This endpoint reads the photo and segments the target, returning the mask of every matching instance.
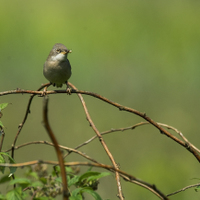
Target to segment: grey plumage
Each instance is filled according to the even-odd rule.
[[[49,55],[45,63],[44,64],[43,73],[46,79],[48,80],[54,85],[58,87],[62,87],[62,84],[66,83],[66,84],[72,73],[71,70],[71,66],[69,61],[67,58],[68,53],[71,53],[71,50],[68,50],[64,45],[60,43],[56,43],[53,47],[49,54]]]

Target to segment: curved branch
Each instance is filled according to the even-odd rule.
[[[62,153],[60,149],[57,141],[49,124],[48,119],[48,114],[47,116],[48,110],[48,97],[46,96],[44,96],[43,114],[44,125],[46,129],[48,134],[52,141],[54,145],[58,159],[61,172],[63,187],[63,198],[64,200],[68,200],[69,194],[67,182],[67,176],[64,164],[64,159],[63,161]]]

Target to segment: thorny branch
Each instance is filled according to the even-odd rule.
[[[81,155],[81,153],[75,150],[87,144],[96,138],[99,138],[103,146],[110,158],[114,166],[106,168],[106,165],[98,163],[98,162],[86,155],[85,157],[95,163],[87,163],[88,166],[100,166],[104,168],[115,172],[118,186],[119,195],[120,199],[123,199],[121,188],[121,184],[119,180],[119,174],[126,180],[137,184],[148,189],[158,196],[159,198],[163,199],[167,199],[167,197],[157,190],[157,188],[153,185],[146,183],[131,176],[127,176],[126,173],[121,173],[122,171],[118,169],[118,167],[116,164],[112,155],[109,151],[106,144],[102,137],[102,135],[113,132],[117,131],[121,131],[135,128],[139,126],[147,124],[151,124],[157,128],[162,134],[164,134],[179,144],[184,147],[195,156],[200,163],[200,150],[197,148],[184,137],[182,133],[175,128],[162,123],[158,123],[154,121],[145,114],[147,113],[142,113],[134,109],[126,107],[112,101],[111,101],[104,97],[95,93],[90,92],[86,91],[78,90],[70,83],[68,84],[73,88],[71,93],[77,93],[82,103],[88,120],[93,129],[97,135],[93,137],[85,142],[79,145],[74,149],[68,149],[68,153],[66,156],[71,152],[77,153]],[[113,129],[100,133],[96,127],[91,119],[84,101],[81,94],[89,95],[99,99],[116,107],[121,111],[125,111],[133,113],[141,117],[146,120],[146,122],[142,122],[130,127],[118,129]],[[44,95],[44,92],[39,90],[51,84],[45,84],[40,87],[37,91],[27,90],[22,90],[20,89],[2,92],[0,92],[0,96],[11,94],[15,94],[24,93],[31,94],[29,101],[24,119],[18,128],[18,131],[15,137],[12,147],[12,155],[14,158],[14,150],[18,148],[14,146],[21,131],[29,113],[30,113],[30,107],[33,97],[37,95],[40,96]],[[66,93],[66,90],[56,90],[52,91],[45,91],[45,95],[51,94]],[[165,129],[163,127],[174,130],[183,140],[183,141],[179,139],[173,135]],[[182,191],[189,188],[189,186],[182,189]],[[49,163],[47,164],[53,164],[50,160]],[[29,161],[27,165],[32,164]],[[5,164],[6,167],[10,164]],[[177,192],[170,194],[171,195],[177,193]],[[78,165],[83,165],[75,163]],[[61,146],[58,147],[61,148]],[[48,144],[51,145],[53,144]],[[40,162],[42,161],[37,161]]]
[[[54,145],[58,159],[61,172],[62,181],[63,187],[63,198],[64,200],[68,200],[69,194],[67,180],[67,176],[64,164],[64,160],[62,156],[62,153],[59,147],[58,143],[52,130],[49,124],[48,117],[48,97],[46,96],[44,96],[43,111],[43,117],[44,125],[50,138]]]
[[[173,140],[185,148],[196,157],[196,158],[200,163],[200,156],[198,152],[195,148],[193,148],[194,145],[191,146],[190,144],[186,142],[179,139],[163,128],[157,123],[145,114],[147,113],[142,113],[134,109],[127,107],[124,106],[114,102],[102,96],[92,92],[84,91],[80,90],[76,90],[72,89],[71,93],[75,93],[89,95],[99,99],[112,105],[116,107],[121,111],[125,111],[133,113],[139,116],[144,119],[157,128],[160,132]],[[11,94],[15,94],[20,93],[24,94],[25,93],[39,95],[43,95],[43,91],[38,91],[26,90],[16,89],[18,90],[13,90],[2,92],[0,92],[0,96]],[[66,90],[54,90],[52,91],[47,91],[46,93],[47,95],[50,94],[67,93]]]

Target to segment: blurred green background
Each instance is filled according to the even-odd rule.
[[[199,123],[200,97],[199,90],[200,58],[199,54],[200,50],[200,2],[193,0],[162,1],[158,0],[146,1],[133,0],[117,1],[105,0],[97,1],[87,0],[83,1],[77,0],[70,1],[64,0],[40,0],[28,1],[21,0],[1,1],[0,12],[0,92],[18,88],[34,90],[39,88],[41,84],[47,82],[42,73],[44,63],[51,49],[55,43],[63,43],[74,52],[68,56],[72,66],[72,76],[69,81],[75,85],[78,89],[90,91],[103,95],[109,99],[142,112],[146,112],[153,120],[173,126],[180,130],[193,144],[199,147],[200,130]],[[134,130],[123,132],[119,132],[104,136],[107,144],[121,169],[143,180],[156,185],[163,193],[167,194],[197,182],[195,178],[199,178],[199,163],[188,151],[162,134],[152,126],[144,126]],[[94,133],[89,126],[78,97],[74,94],[70,96],[62,94],[50,96],[49,115],[51,126],[61,144],[70,147],[74,147],[92,137]],[[142,121],[139,117],[129,113],[120,112],[115,108],[103,102],[88,96],[84,96],[87,106],[97,128],[101,131],[130,126]],[[0,103],[8,102],[12,103],[4,110],[2,121],[6,128],[6,133],[3,150],[10,148],[18,129],[18,125],[22,122],[29,97],[29,94],[0,96]],[[42,124],[42,98],[35,97],[31,109],[31,113],[17,141],[17,145],[30,141],[49,140],[46,132]],[[17,150],[15,154],[16,162],[23,162],[37,159],[56,160],[53,148],[45,145],[32,145]],[[126,199],[157,199],[152,193],[140,187],[122,180],[123,193]],[[114,175],[101,180],[98,191],[103,199],[116,199],[117,190]],[[80,149],[103,164],[111,164],[98,140]],[[172,199],[195,200],[200,198],[200,194],[191,189],[169,198]],[[85,160],[76,155],[70,155],[66,161],[74,161]],[[22,173],[24,169],[18,169],[18,173]],[[85,166],[82,171],[88,170]],[[52,87],[48,89],[56,89]]]

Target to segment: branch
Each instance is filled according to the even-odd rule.
[[[59,148],[62,149],[66,150],[71,153],[72,152],[78,154],[83,157],[93,162],[98,163],[96,160],[90,157],[84,153],[82,153],[82,152],[72,148],[67,147],[60,145],[59,144]],[[17,146],[15,146],[15,150],[19,149],[26,146],[34,144],[44,144],[52,146],[54,146],[54,144],[47,141],[35,141],[31,142],[25,143],[24,144]],[[12,150],[13,149],[9,149],[3,152],[8,152]]]
[[[193,154],[200,163],[200,156],[196,150],[191,146],[188,146],[188,143],[182,141],[163,128],[157,123],[151,119],[151,118],[146,115],[146,113],[142,113],[134,109],[124,106],[121,105],[112,101],[111,101],[104,97],[95,93],[84,91],[77,90],[73,90],[72,93],[76,93],[88,95],[92,96],[101,100],[108,103],[109,104],[114,106],[118,108],[119,108],[120,111],[125,111],[136,114],[137,115],[141,117],[147,121],[155,127],[163,134],[170,138],[182,146],[186,148],[189,152]],[[57,90],[56,92],[58,92]]]
[[[146,113],[142,113],[134,109],[127,107],[124,106],[109,100],[106,98],[102,96],[95,93],[89,92],[88,91],[76,90],[72,89],[71,93],[75,93],[89,95],[99,99],[112,105],[118,108],[119,108],[120,111],[125,111],[133,113],[141,117],[157,128],[160,132],[173,140],[185,148],[196,157],[196,158],[200,163],[200,155],[199,155],[197,150],[194,147],[194,145],[190,145],[189,143],[181,141],[176,137],[163,128],[157,123],[147,116]],[[43,91],[39,91],[25,90],[18,89],[16,90],[7,91],[3,92],[0,92],[0,96],[11,94],[25,94],[23,93],[32,94],[39,95],[39,96],[43,95]],[[66,90],[56,90],[52,91],[47,91],[46,94],[50,94],[67,93]],[[68,84],[70,85],[69,81]]]
[[[43,111],[43,115],[44,125],[48,133],[48,134],[52,141],[54,145],[57,155],[61,172],[62,179],[63,185],[63,198],[64,200],[68,200],[69,194],[67,182],[67,175],[65,170],[64,161],[62,155],[62,153],[60,149],[57,141],[52,131],[48,121],[48,115],[47,117],[48,110],[47,105],[48,107],[48,98],[46,95],[44,98]]]
[[[78,148],[90,142],[94,139],[98,137],[100,140],[103,146],[110,158],[115,164],[113,164],[113,169],[116,173],[120,171],[117,166],[113,158],[113,161],[112,159],[112,155],[107,148],[107,147],[102,137],[102,134],[97,130],[90,117],[86,106],[81,94],[89,95],[99,99],[113,106],[117,107],[121,111],[126,111],[137,115],[141,117],[147,121],[148,122],[143,122],[137,126],[143,125],[142,123],[146,123],[145,124],[149,123],[153,125],[155,127],[163,134],[170,138],[185,148],[194,155],[199,162],[200,162],[200,150],[197,148],[185,138],[181,132],[174,128],[170,126],[164,124],[158,123],[154,121],[145,114],[147,113],[142,113],[134,109],[127,107],[124,106],[109,100],[106,98],[100,95],[91,92],[78,90],[71,84],[69,82],[69,85],[74,89],[70,92],[73,93],[77,93],[79,96],[84,107],[87,117],[88,120],[93,129],[96,133],[98,135],[75,148]],[[30,98],[25,117],[23,121],[19,126],[18,132],[16,136],[12,147],[13,149],[13,157],[14,155],[15,144],[18,136],[25,122],[29,112],[30,105],[32,100],[31,97],[37,95],[41,96],[45,93],[42,91],[38,91],[24,90],[18,89],[16,90],[7,91],[3,92],[0,92],[0,96],[11,94],[24,94],[24,93],[28,94],[32,94]],[[179,139],[173,135],[165,129],[163,127],[176,131],[183,140],[183,141]],[[46,91],[45,94],[50,94],[67,93],[66,90],[56,90],[52,91]],[[116,131],[110,130],[111,131],[107,131],[107,133]],[[120,191],[122,189],[118,186],[118,190]],[[122,193],[121,195],[120,199],[123,199]],[[186,189],[190,187],[189,185]],[[127,178],[122,177],[125,179]],[[131,181],[133,181],[132,178]]]
[[[19,135],[27,119],[28,115],[30,112],[30,107],[33,99],[37,94],[30,93],[32,94],[30,97],[27,107],[25,115],[23,120],[21,124],[19,124],[18,129],[18,131],[15,137],[14,141],[12,145],[12,158],[14,158],[14,151],[16,142]],[[45,87],[47,87],[51,84],[49,82],[48,84],[44,84],[36,91],[39,91]],[[17,91],[20,91],[20,89],[17,89]]]
[[[171,196],[186,190],[187,189],[194,187],[200,186],[200,183],[198,183],[196,184],[187,186],[175,192],[169,194],[166,196]]]
[[[112,163],[114,167],[114,168],[118,169],[118,166],[115,161],[114,158],[108,148],[102,136],[96,127],[91,118],[87,108],[84,100],[81,94],[78,94],[79,99],[80,99],[83,106],[84,110],[86,114],[87,119],[92,128],[95,132],[101,143],[106,152]],[[117,196],[122,200],[124,199],[122,192],[122,190],[119,174],[116,170],[115,172],[115,177],[117,182],[118,190],[118,194]],[[69,86],[76,90],[78,89],[73,85],[74,84],[69,83],[68,84]]]
[[[128,130],[133,129],[139,126],[149,124],[148,122],[141,122],[132,126],[123,128],[113,129],[99,133],[102,135],[103,135],[115,132],[122,131],[122,132]],[[96,135],[94,136],[83,143],[74,148],[74,149],[78,149],[85,145],[89,144],[91,142],[99,136]],[[69,151],[68,154],[67,153],[64,157],[68,156],[70,153]]]

